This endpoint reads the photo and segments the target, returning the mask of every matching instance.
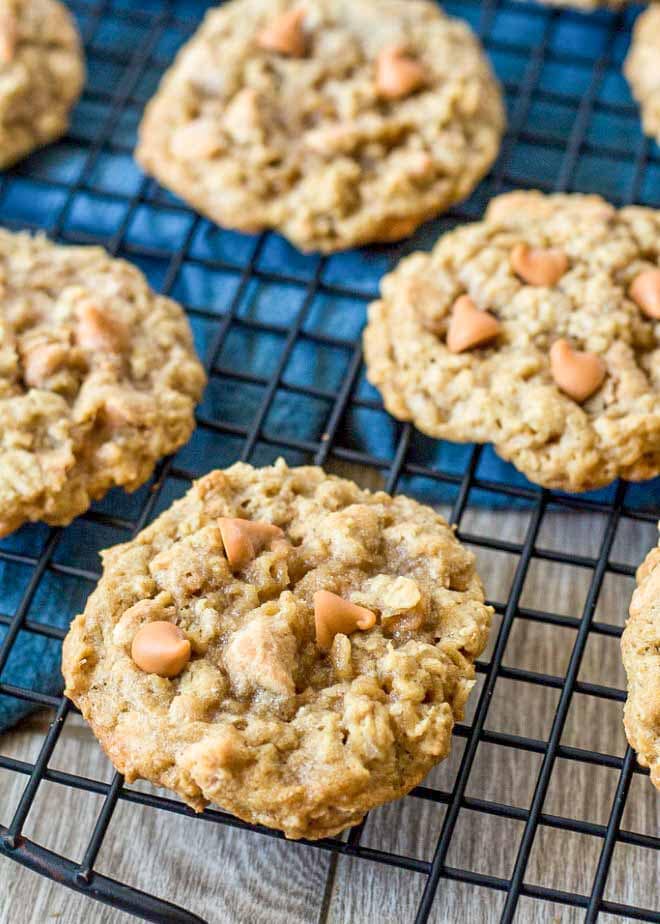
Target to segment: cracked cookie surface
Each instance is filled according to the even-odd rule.
[[[145,112],[136,156],[143,167],[163,184],[222,225],[250,232],[271,228],[279,230],[303,250],[331,251],[370,242],[402,239],[423,222],[468,195],[495,159],[504,127],[504,114],[499,88],[475,36],[466,24],[446,16],[435,3],[419,0],[235,0],[209,12],[200,29],[180,53]],[[411,91],[397,98],[384,98],[377,85],[377,61],[383,49],[402,48],[414,67],[422,69],[421,86],[411,80]],[[259,37],[277,17],[301,9],[303,55],[285,55],[259,46]]]
[[[279,828],[290,837],[321,838],[358,823],[368,809],[409,792],[449,750],[452,729],[474,684],[474,661],[486,644],[492,612],[486,604],[472,553],[462,547],[441,515],[405,497],[371,493],[313,467],[290,469],[282,461],[260,470],[242,463],[208,475],[131,542],[104,552],[104,574],[83,615],[76,617],[64,645],[63,664],[67,695],[80,707],[115,766],[131,780],[143,778],[175,791],[198,811],[210,801],[248,821]],[[135,633],[154,620],[172,622],[191,644],[191,660],[173,680],[141,671],[130,657]],[[367,608],[378,617],[373,628],[335,636],[328,651],[316,644],[314,601],[321,591],[342,597],[350,606]],[[222,543],[221,526],[229,516],[278,525],[284,532],[243,568],[230,568]]]
[[[431,253],[417,253],[407,258],[383,281],[381,299],[370,306],[364,346],[369,380],[381,391],[387,410],[399,419],[412,420],[420,430],[434,437],[462,442],[489,442],[531,480],[549,487],[581,491],[603,486],[619,476],[640,481],[660,473],[660,320],[644,313],[630,295],[630,287],[643,274],[655,293],[655,312],[660,308],[660,211],[634,206],[618,211],[599,197],[516,192],[492,200],[484,221],[464,226],[442,236]],[[551,347],[565,340],[604,367],[603,384],[581,404],[562,391],[553,377]],[[452,307],[464,295],[499,321],[499,335],[489,343],[459,354],[451,352],[446,341]],[[552,286],[526,284],[512,268],[512,253],[519,246],[564,257],[566,270]]]
[[[624,712],[624,720],[628,740],[637,753],[639,763],[650,769],[652,783],[660,790],[660,543],[649,554],[637,573],[637,588],[634,593],[630,608],[630,616],[622,637],[622,653],[628,680],[628,696]]]
[[[645,133],[654,138],[660,145],[660,5],[652,4],[637,20],[633,34],[632,44],[624,66],[625,73],[633,94],[639,104]]]
[[[180,305],[151,291],[142,273],[125,261],[113,259],[99,247],[56,246],[45,238],[0,231],[0,535],[7,534],[29,520],[42,520],[51,524],[66,524],[116,484],[134,490],[149,477],[157,460],[187,442],[194,425],[193,411],[206,379],[194,351],[189,327]]]
[[[60,137],[67,129],[70,110],[79,97],[84,82],[84,63],[78,34],[68,9],[56,0],[4,0],[0,9],[0,168],[7,167],[34,150]]]

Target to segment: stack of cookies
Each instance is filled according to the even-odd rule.
[[[324,838],[359,822],[370,808],[409,792],[448,751],[454,722],[461,718],[493,617],[470,554],[440,515],[410,499],[367,491],[315,468],[290,469],[281,461],[261,470],[242,464],[209,474],[132,541],[104,552],[104,576],[65,641],[63,662],[67,694],[80,708],[116,767],[130,780],[142,778],[175,791],[197,811],[213,801],[248,821],[278,828],[290,837]],[[136,156],[145,170],[212,220],[243,231],[278,230],[303,250],[330,252],[357,245],[399,240],[470,193],[497,157],[506,122],[500,90],[475,35],[429,0],[232,0],[210,13],[179,55],[144,114]],[[491,444],[535,484],[581,492],[624,478],[642,481],[660,473],[660,211],[634,206],[618,210],[597,196],[517,191],[492,200],[482,221],[449,231],[430,252],[411,255],[383,280],[381,298],[370,306],[364,341],[368,375],[391,414],[435,438]],[[188,440],[205,380],[182,308],[151,291],[139,271],[96,248],[63,248],[39,238],[0,232],[0,535],[32,519],[65,525],[115,484],[132,490],[151,477],[156,461]],[[15,104],[0,94],[0,163],[6,164],[62,133],[83,78],[76,33],[56,0],[11,0],[0,16],[0,71],[17,84]],[[623,649],[631,686],[625,728],[660,786],[660,571],[656,549],[641,569]],[[657,6],[641,16],[626,70],[651,134],[660,130],[656,56],[660,25]],[[576,7],[623,6],[622,0],[575,2]]]

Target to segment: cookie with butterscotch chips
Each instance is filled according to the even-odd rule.
[[[380,390],[387,410],[400,420],[410,420],[428,436],[460,442],[493,443],[495,450],[538,485],[577,492],[598,488],[621,476],[637,482],[660,474],[660,211],[635,205],[618,210],[598,196],[517,191],[492,199],[483,221],[458,227],[441,237],[431,252],[407,256],[383,281],[381,298],[371,305],[364,340],[368,379]]]
[[[187,320],[179,304],[152,291],[142,273],[129,263],[113,258],[100,247],[58,246],[44,237],[0,230],[0,536],[8,534],[28,520],[64,526],[115,485],[133,490],[150,478],[157,460],[186,443],[194,427],[194,407],[205,385],[205,375],[195,353]]]
[[[492,164],[499,149],[505,119],[500,90],[479,43],[467,24],[444,14],[437,3],[424,0],[233,0],[212,10],[166,74],[142,121],[136,157],[146,171],[203,213],[224,226],[250,232],[275,228],[304,251],[332,251],[368,243],[398,240],[412,233],[423,222],[468,195]]]
[[[83,614],[75,619],[64,644],[63,668],[67,694],[82,711],[113,763],[130,781],[141,778],[174,791],[198,811],[211,802],[250,822],[281,829],[289,838],[322,838],[357,824],[369,809],[408,793],[449,751],[453,724],[460,719],[475,677],[474,662],[486,645],[492,613],[475,570],[475,560],[440,514],[406,497],[372,493],[314,467],[289,468],[282,461],[261,470],[242,463],[208,475],[132,541],[103,553],[104,573]]]

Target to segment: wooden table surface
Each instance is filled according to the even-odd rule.
[[[119,801],[98,861],[98,870],[188,908],[213,924],[229,922],[386,924],[411,921],[425,881],[421,875],[361,860],[333,856],[324,852]],[[79,924],[86,921],[118,924],[132,920],[128,915],[99,906],[4,859],[0,859],[0,924]],[[102,799],[43,782],[24,833],[38,842],[79,861]],[[601,839],[542,826],[538,830],[525,881],[589,894],[602,845]],[[447,864],[507,878],[511,874],[524,823],[462,809],[450,849]],[[446,810],[443,806],[411,797],[371,813],[361,842],[429,860]],[[618,776],[617,771],[558,758],[543,812],[607,824]],[[469,781],[466,794],[526,808],[530,805],[542,755],[481,743]],[[539,738],[548,736],[560,690],[499,678],[486,721],[486,728]],[[505,664],[560,676],[565,672],[576,631],[516,618],[505,656]],[[520,604],[580,617],[592,571],[535,559],[530,567]],[[620,703],[575,693],[562,743],[622,756],[625,746]],[[604,898],[660,910],[660,856],[655,852],[618,844]],[[498,921],[505,894],[442,880],[432,921],[486,923]],[[596,555],[606,520],[600,516],[549,513],[536,545],[546,548],[571,549],[584,555]],[[109,780],[112,769],[78,716],[68,720],[50,766]],[[581,667],[580,680],[625,687],[617,638],[591,634]],[[623,821],[623,828],[656,835],[660,829],[660,798],[644,775],[635,774]],[[525,513],[467,510],[461,526],[466,532],[521,542],[529,519]],[[506,601],[518,557],[475,547],[490,600]],[[621,520],[611,559],[636,565],[656,540],[654,527]],[[622,625],[633,587],[632,578],[607,574],[595,618]],[[36,716],[0,740],[0,752],[34,760],[48,719]],[[584,920],[584,912],[522,898],[516,922],[572,922]],[[0,820],[6,823],[26,781],[0,770]],[[451,789],[465,739],[455,738],[452,757],[432,773],[432,784]],[[619,918],[603,914],[600,920],[609,924]],[[496,618],[490,650],[500,621]]]

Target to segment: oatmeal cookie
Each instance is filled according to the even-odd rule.
[[[77,616],[64,643],[63,664],[67,695],[79,706],[113,763],[130,781],[142,778],[175,791],[197,811],[212,802],[245,820],[281,829],[289,837],[322,838],[358,823],[369,809],[409,792],[449,750],[452,729],[474,683],[474,661],[486,644],[492,612],[486,604],[472,553],[463,548],[442,516],[406,497],[372,493],[314,467],[290,469],[282,461],[261,470],[242,463],[207,475],[135,540],[104,552],[104,574],[83,615]]]
[[[652,783],[660,790],[660,543],[649,554],[637,573],[638,586],[633,596],[630,608],[630,615],[622,639],[622,653],[628,680],[628,697],[624,712],[624,720],[627,736],[631,746],[637,751],[639,764],[650,769]]]
[[[640,105],[644,130],[660,144],[660,5],[654,3],[638,19],[635,26],[631,48],[625,62],[624,70],[634,96]]]
[[[398,419],[411,420],[430,436],[462,442],[492,442],[497,452],[540,485],[580,492],[608,484],[618,476],[640,481],[660,473],[660,212],[636,206],[617,210],[597,196],[553,195],[520,191],[493,199],[484,221],[461,227],[443,236],[430,254],[420,252],[407,258],[383,281],[381,299],[370,306],[365,345],[368,379],[381,391],[386,408]]]
[[[178,304],[151,291],[142,273],[126,262],[112,258],[99,247],[56,246],[45,238],[0,231],[0,537],[29,520],[43,520],[51,524],[66,524],[116,484],[134,490],[150,476],[156,460],[187,442],[194,426],[193,407],[201,394],[206,377],[195,355],[187,320]]]
[[[67,130],[69,113],[81,93],[84,79],[84,65],[78,34],[68,9],[56,0],[3,0],[0,10],[0,168],[5,168],[34,150],[60,137]]]
[[[397,240],[410,234],[418,225],[468,195],[496,158],[505,121],[499,88],[475,36],[466,24],[447,17],[433,1],[413,0],[234,0],[209,12],[200,29],[180,53],[145,112],[136,157],[147,172],[219,224],[249,232],[270,228],[279,230],[303,250],[332,251],[369,242]]]

